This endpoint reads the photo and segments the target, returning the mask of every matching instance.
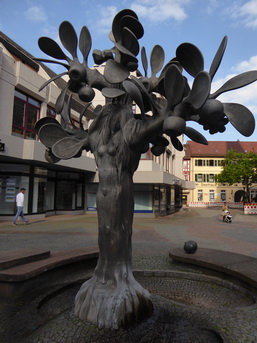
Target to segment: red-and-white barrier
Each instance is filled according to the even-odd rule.
[[[225,202],[189,202],[188,205],[190,207],[203,207],[207,208],[208,207],[222,207],[224,203]],[[239,208],[243,209],[244,207],[244,206],[243,202],[227,202],[229,208]]]
[[[257,203],[245,203],[244,206],[244,214],[255,214],[256,216],[257,212]]]

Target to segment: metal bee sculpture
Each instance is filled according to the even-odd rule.
[[[114,17],[109,37],[113,45],[109,50],[93,50],[94,62],[99,65],[105,63],[104,73],[88,68],[88,56],[92,45],[90,33],[85,25],[78,38],[72,25],[66,21],[59,26],[60,41],[72,57],[67,56],[55,41],[46,37],[39,38],[39,46],[43,52],[56,59],[64,62],[41,59],[36,60],[61,64],[67,71],[54,77],[42,85],[41,89],[66,73],[70,78],[56,102],[56,111],[61,117],[60,121],[47,117],[40,119],[36,124],[36,130],[40,140],[46,147],[46,159],[53,164],[61,159],[68,159],[81,156],[83,150],[91,151],[94,155],[99,174],[99,185],[97,195],[97,205],[99,228],[99,259],[92,278],[84,283],[76,296],[75,303],[75,313],[81,318],[92,322],[100,328],[119,328],[141,320],[153,314],[153,307],[150,295],[134,278],[132,271],[132,252],[131,241],[134,206],[133,193],[133,175],[137,168],[142,154],[150,148],[153,154],[157,156],[161,155],[170,141],[176,149],[181,151],[183,147],[178,137],[184,134],[192,140],[202,144],[209,144],[204,136],[186,124],[189,120],[197,122],[211,133],[224,132],[229,121],[242,135],[249,136],[254,132],[255,121],[252,113],[244,106],[234,103],[223,103],[216,99],[220,94],[249,84],[257,80],[257,71],[250,71],[232,78],[213,94],[210,93],[211,82],[221,62],[227,43],[226,37],[222,40],[208,72],[204,70],[204,59],[199,49],[191,43],[183,43],[176,50],[175,57],[164,66],[164,49],[158,45],[154,46],[150,55],[151,76],[148,75],[148,61],[145,48],[140,49],[144,75],[138,69],[139,40],[145,32],[135,12],[126,8]],[[94,112],[95,118],[87,131],[83,127],[83,120],[87,109],[95,95],[94,89],[100,90],[107,103],[103,106],[96,106]],[[80,128],[76,127],[71,117],[71,105],[72,93],[76,93],[85,106],[80,116]],[[192,88],[183,74],[184,70],[194,78]],[[140,108],[140,114],[134,114],[132,110],[133,102]],[[77,55],[77,46],[85,59],[81,63]]]

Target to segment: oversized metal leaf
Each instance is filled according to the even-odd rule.
[[[64,54],[60,47],[53,39],[46,37],[40,37],[38,41],[39,48],[45,53],[50,56],[57,59],[70,61],[70,58]]]
[[[162,68],[164,63],[164,60],[165,56],[163,48],[159,45],[155,45],[152,50],[150,57],[150,63],[152,72],[152,76],[156,75]]]
[[[209,97],[211,98],[216,98],[221,94],[225,92],[243,87],[257,80],[257,70],[255,70],[251,71],[245,72],[234,77],[229,80],[214,93]]]
[[[125,94],[125,92],[123,90],[115,88],[103,88],[102,91],[103,96],[107,97],[108,98],[115,98]]]
[[[37,134],[38,134],[38,133],[40,129],[43,125],[52,123],[55,124],[60,125],[58,121],[52,117],[44,117],[42,118],[36,122],[35,126],[35,130]]]
[[[63,45],[70,53],[75,60],[77,57],[77,50],[78,40],[77,35],[74,28],[70,22],[66,21],[62,22],[59,28],[59,36],[61,41]]]
[[[57,114],[60,114],[62,111],[64,104],[65,97],[69,86],[70,85],[70,81],[64,89],[63,89],[61,93],[58,97],[56,101],[55,109]]]
[[[142,114],[144,114],[144,110],[143,99],[141,93],[139,89],[133,82],[126,80],[124,81],[123,82],[123,86],[126,91],[130,96],[133,101],[138,105]]]
[[[192,89],[185,101],[191,103],[192,106],[196,109],[198,109],[204,104],[210,93],[211,81],[209,73],[202,71],[197,74],[197,75],[193,83]]]
[[[51,148],[56,142],[63,138],[68,136],[68,135],[63,129],[61,126],[55,123],[50,123],[43,125],[40,129],[38,133],[39,138],[42,143],[43,144],[47,147]]]
[[[204,67],[204,59],[202,54],[200,50],[194,45],[190,43],[184,43],[180,45],[179,46],[176,51],[176,56],[178,60],[184,69],[191,75],[195,77],[200,71],[203,71]]]
[[[131,30],[126,27],[122,29],[122,45],[131,52],[135,56],[138,54],[140,49],[139,44],[137,38]]]
[[[141,57],[143,68],[145,72],[145,76],[147,76],[148,65],[148,61],[147,59],[145,47],[142,47],[141,52]]]
[[[187,126],[184,132],[185,133],[187,137],[196,142],[201,144],[208,145],[208,141],[206,139],[203,135],[193,128]]]
[[[225,36],[222,41],[220,45],[212,62],[209,72],[211,78],[212,80],[215,75],[217,70],[218,69],[223,57],[227,44],[227,40],[229,39]]]
[[[92,43],[92,41],[90,33],[87,27],[86,26],[82,26],[84,27],[81,29],[79,40],[79,48],[83,56],[85,62],[87,65],[88,56],[91,49]]]
[[[87,139],[81,140],[79,140],[74,137],[65,137],[54,144],[52,148],[53,154],[57,157],[61,159],[69,159],[75,156],[81,150],[83,146],[87,141]]]
[[[181,100],[183,96],[184,92],[184,88],[185,82],[183,77],[180,71],[175,65],[171,65],[169,69],[167,70],[165,75],[164,82],[165,94],[168,102],[167,107],[169,109],[173,109]]]
[[[243,135],[247,137],[251,136],[254,131],[255,127],[255,120],[253,115],[251,111],[243,105],[235,103],[224,103],[224,113],[227,117],[232,125]]]
[[[144,30],[143,27],[139,21],[134,17],[130,15],[125,15],[127,16],[123,16],[120,20],[120,27],[122,28],[126,27],[133,32],[133,33],[136,37],[138,39],[142,38],[144,34]]]
[[[123,17],[129,15],[127,16],[131,16],[137,19],[139,19],[138,18],[135,12],[129,9],[125,9],[117,13],[113,20],[112,25],[112,33],[114,38],[116,42],[120,42],[121,40],[121,27],[120,22],[122,18]]]
[[[112,84],[119,83],[125,80],[129,75],[129,70],[119,63],[113,60],[108,60],[106,63],[105,69],[104,72],[104,76],[107,81]]]
[[[179,139],[176,137],[170,137],[171,142],[175,149],[179,151],[183,151],[183,146]]]

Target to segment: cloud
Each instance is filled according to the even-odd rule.
[[[100,17],[100,18],[97,22],[96,26],[97,30],[101,32],[102,33],[109,33],[112,23],[114,17],[119,11],[119,9],[117,7],[113,6],[109,6],[105,7],[99,7],[98,17],[99,15]]]
[[[228,8],[231,17],[235,19],[241,19],[242,23],[247,27],[252,28],[256,28],[257,26],[257,0],[249,0],[239,7],[237,3],[235,3],[233,7]]]
[[[131,9],[135,11],[140,17],[144,17],[148,19],[153,22],[160,22],[164,21],[168,19],[173,19],[177,21],[183,21],[187,16],[185,9],[186,5],[190,3],[190,0],[137,0],[131,3]]]
[[[48,19],[46,14],[44,10],[41,6],[30,6],[24,13],[25,17],[30,21],[38,23],[41,22],[46,22]]]

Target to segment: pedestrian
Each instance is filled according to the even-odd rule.
[[[224,223],[226,213],[228,212],[228,207],[227,202],[224,202],[222,208],[222,213],[223,221]]]
[[[19,216],[20,216],[24,224],[28,225],[28,221],[25,218],[24,213],[23,215],[24,198],[25,188],[20,188],[20,192],[17,194],[16,199],[16,203],[17,209],[16,214],[13,220],[13,226],[15,226],[17,225],[16,222]]]

